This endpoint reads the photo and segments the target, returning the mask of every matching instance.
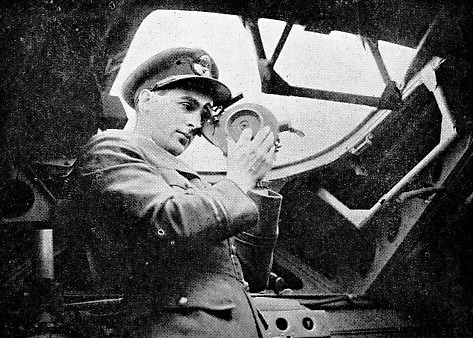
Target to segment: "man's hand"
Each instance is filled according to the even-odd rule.
[[[250,128],[243,129],[239,139],[236,143],[230,138],[227,139],[228,146],[227,165],[227,179],[231,180],[241,188],[245,193],[249,190],[255,187],[257,181],[261,180],[272,167],[275,157],[275,153],[274,136],[267,125],[259,131],[251,141],[252,131]]]

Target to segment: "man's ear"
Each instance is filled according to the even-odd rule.
[[[141,106],[140,107],[140,110],[143,110],[143,105],[148,103],[151,99],[152,98],[152,94],[150,90],[146,89],[142,89],[139,94],[138,97],[137,105]]]

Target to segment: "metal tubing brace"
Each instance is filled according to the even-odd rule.
[[[453,118],[442,89],[437,83],[435,77],[435,71],[429,63],[421,72],[422,81],[430,91],[432,91],[436,100],[442,116],[441,139],[438,145],[433,149],[412,169],[387,193],[370,209],[365,219],[354,225],[360,229],[366,225],[369,220],[388,202],[398,195],[403,188],[409,183],[425,168],[431,163],[456,139],[457,135]]]
[[[243,19],[243,23],[246,28],[250,31],[255,47],[256,52],[258,59],[266,59],[266,55],[265,52],[264,47],[258,25],[257,20],[253,19]]]
[[[288,95],[324,100],[362,105],[374,107],[379,107],[381,102],[380,98],[376,97],[360,95],[332,91],[313,89],[310,88],[294,87],[291,86],[288,90],[289,91]]]
[[[445,149],[457,138],[457,134],[453,117],[449,108],[443,91],[436,81],[434,68],[430,64],[422,70],[422,80],[428,89],[433,93],[442,116],[441,137],[439,144],[435,147],[413,168],[371,208],[367,210],[363,209],[350,209],[324,188],[320,188],[317,193],[318,197],[330,205],[354,225],[358,229],[363,228],[384,205],[399,195],[403,188],[408,184],[424,169],[437,158],[438,158]]]
[[[277,60],[288,37],[293,26],[293,24],[288,22],[286,25],[279,41],[268,64],[269,67],[273,67]]]
[[[366,40],[371,52],[373,56],[379,71],[385,84],[390,84],[391,80],[390,76],[379,50],[377,40],[376,42],[372,41],[369,37]]]
[[[369,211],[361,209],[351,209],[347,207],[344,203],[339,200],[327,190],[324,188],[319,188],[317,192],[317,196],[322,200],[327,203],[331,206],[350,222],[358,228],[358,224],[360,224],[363,219],[366,218]]]

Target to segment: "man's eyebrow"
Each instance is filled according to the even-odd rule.
[[[201,105],[199,101],[194,98],[190,96],[182,96],[178,98],[181,100],[185,100],[190,102],[198,106],[200,106]]]
[[[185,95],[180,97],[179,96],[179,100],[184,100],[188,101],[194,105],[198,107],[204,107],[208,105],[212,106],[213,105],[209,102],[206,102],[203,104],[202,105],[200,101],[191,96]]]

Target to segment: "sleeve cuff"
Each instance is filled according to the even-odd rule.
[[[221,193],[221,197],[220,201],[225,211],[225,216],[228,229],[229,232],[234,235],[257,225],[259,221],[258,207],[251,198],[238,187],[235,183],[230,180],[225,179],[212,186]]]
[[[266,188],[256,188],[248,191],[248,196],[254,201],[258,208],[259,216],[258,224],[253,228],[247,231],[249,233],[256,236],[265,237],[273,237],[278,235],[278,226],[282,200],[282,195]]]

